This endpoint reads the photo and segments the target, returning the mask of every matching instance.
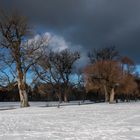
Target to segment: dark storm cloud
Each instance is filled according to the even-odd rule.
[[[140,0],[5,0],[1,1],[1,5],[11,8],[15,7],[23,12],[28,15],[31,22],[39,27],[43,27],[46,31],[50,30],[55,33],[59,34],[65,37],[69,41],[74,44],[82,45],[85,49],[89,50],[96,47],[104,47],[110,45],[116,45],[122,54],[128,55],[134,59],[139,63],[140,61],[139,57],[140,47]]]

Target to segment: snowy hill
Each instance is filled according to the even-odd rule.
[[[0,114],[0,140],[140,140],[140,102],[135,103],[131,103],[109,104],[104,103],[84,105],[82,106],[77,105],[71,106],[61,106],[60,108],[54,107],[40,107],[46,103],[41,102],[39,103],[31,103],[34,107],[24,108],[18,108],[18,103],[1,103],[0,106],[1,109]],[[12,110],[2,110],[7,109],[10,104]],[[17,108],[13,109],[12,108]]]

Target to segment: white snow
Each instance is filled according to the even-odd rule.
[[[40,102],[38,103],[31,103],[32,107],[26,108],[19,108],[17,103],[0,103],[0,140],[140,140],[140,102],[134,103],[128,103],[110,104],[104,103],[85,105],[61,106],[60,108],[54,107],[41,107],[47,103]],[[8,106],[13,110],[2,110],[3,109],[8,109]],[[13,109],[12,108],[17,108]]]

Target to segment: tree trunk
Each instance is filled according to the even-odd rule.
[[[85,90],[83,93],[82,101],[84,102],[86,99],[87,92]]]
[[[69,89],[69,86],[67,82],[63,85],[65,86],[64,89],[64,102],[68,102]]]
[[[104,85],[105,98],[105,102],[108,102],[109,101],[109,97],[106,86]]]
[[[67,93],[65,91],[64,96],[64,102],[68,102]]]
[[[21,66],[21,64],[19,60],[17,61],[16,62],[16,67],[18,76],[17,80],[18,78],[17,83],[18,81],[18,86],[20,98],[20,102],[21,102],[20,106],[23,107],[28,107],[29,106],[27,93],[26,88],[26,84],[24,80],[25,80],[25,78],[22,71]]]
[[[62,94],[61,87],[58,82],[58,90],[56,90],[58,99],[59,99],[59,103],[62,103]],[[54,86],[53,88],[55,88]]]
[[[109,103],[116,103],[114,102],[115,92],[113,87],[111,90],[110,96],[110,100]]]
[[[62,103],[62,97],[61,93],[58,93],[59,104],[60,103]]]

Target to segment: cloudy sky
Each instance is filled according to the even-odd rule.
[[[73,47],[77,47],[83,51],[88,51],[94,48],[106,47],[114,44],[121,53],[121,54],[130,56],[138,65],[140,62],[140,0],[0,0],[1,7],[9,9],[14,9],[14,8],[18,9],[22,12],[27,15],[31,23],[37,32],[49,32],[55,34],[59,38],[64,41],[63,43],[67,42]]]

